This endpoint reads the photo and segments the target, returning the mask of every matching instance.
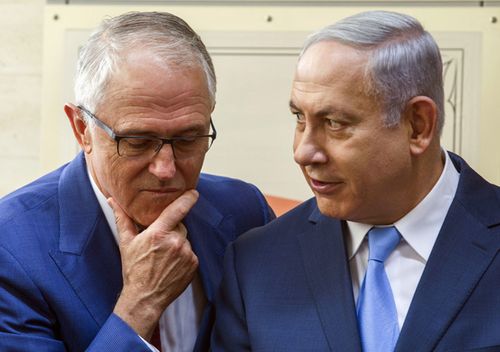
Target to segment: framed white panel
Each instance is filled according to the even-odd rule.
[[[213,58],[218,80],[217,104],[213,117],[219,133],[217,140],[207,156],[203,171],[244,179],[255,184],[266,193],[301,200],[312,196],[293,160],[292,145],[294,122],[288,108],[290,88],[297,57],[305,37],[314,30],[345,16],[365,9],[361,7],[352,8],[264,7],[257,8],[193,7],[153,8],[175,13],[187,20],[201,35]],[[492,60],[500,58],[500,41],[492,40],[500,31],[490,20],[490,14],[483,9],[415,9],[395,8],[394,10],[411,14],[419,18],[435,37],[443,53],[446,103],[446,121],[442,139],[444,147],[464,156],[469,163],[494,182],[500,181],[500,158],[495,154],[492,159],[488,153],[492,147],[500,147],[499,139],[493,136],[494,128],[500,128],[500,123],[480,115],[486,111],[487,117],[494,111],[489,100],[495,87],[489,79],[500,77],[500,72]],[[46,25],[59,43],[57,48],[52,42],[45,50],[52,50],[56,56],[51,64],[45,66],[45,72],[56,76],[52,79],[46,80],[42,140],[42,163],[48,170],[73,157],[78,149],[70,132],[69,125],[62,112],[63,102],[72,100],[72,81],[78,48],[105,14],[113,15],[137,8],[119,7],[90,7],[70,6],[64,8],[47,6]],[[54,23],[54,13],[65,17],[64,23]],[[485,81],[485,69],[490,70]],[[452,20],[442,21],[445,15]],[[49,112],[57,112],[57,118]]]

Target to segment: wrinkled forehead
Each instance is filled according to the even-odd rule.
[[[170,79],[170,73],[174,73],[192,71],[200,72],[204,74],[204,67],[200,60],[191,53],[181,57],[178,52],[174,55],[163,54],[146,48],[138,48],[128,50],[122,53],[110,78],[114,79],[130,72],[148,71],[152,71],[156,72],[158,81]],[[206,78],[204,82],[208,85]],[[170,82],[171,85],[176,82]]]
[[[177,54],[173,56],[169,57],[150,50],[144,49],[136,48],[133,50],[128,51],[117,60],[107,79],[100,102],[102,104],[109,104],[111,99],[117,98],[112,94],[116,91],[125,89],[131,92],[138,89],[151,88],[164,92],[167,87],[182,87],[187,85],[185,81],[189,76],[191,81],[195,76],[196,88],[200,90],[200,94],[206,94],[210,95],[208,80],[205,73],[203,65],[194,57],[187,56],[182,61]]]
[[[300,58],[297,64],[295,75],[299,79],[303,76],[307,76],[312,73],[316,73],[327,81],[332,76],[336,76],[345,74],[352,75],[365,75],[369,57],[369,52],[364,50],[359,50],[350,46],[331,40],[313,43],[303,54]]]
[[[316,87],[330,89],[339,89],[353,93],[363,94],[368,92],[370,84],[370,80],[367,74],[368,61],[369,57],[368,53],[334,41],[322,41],[312,45],[305,51],[297,65],[294,78],[293,85],[294,89],[305,89],[305,87]]]
[[[369,111],[379,110],[379,99],[372,94],[372,88],[371,79],[367,72],[369,53],[365,51],[361,51],[346,45],[331,41],[325,41],[313,44],[304,53],[298,63],[291,91],[291,105],[301,110],[320,115],[329,112],[335,111],[354,116],[364,116]]]
[[[123,59],[111,76],[105,88],[102,103],[105,105],[112,104],[118,101],[129,99],[133,99],[137,100],[158,98],[168,103],[171,99],[172,103],[186,95],[191,95],[198,98],[210,100],[210,94],[206,75],[201,65],[196,63],[189,64],[187,63],[179,64],[175,62],[168,62],[151,53],[131,52]]]
[[[206,81],[206,77],[202,69],[196,66],[192,67],[165,66],[154,57],[139,56],[131,57],[121,69],[108,83],[101,103],[95,113],[101,119],[114,129],[115,133],[121,135],[129,135],[144,134],[162,136],[168,136],[187,133],[193,130],[199,135],[208,128],[212,109],[211,100]]]

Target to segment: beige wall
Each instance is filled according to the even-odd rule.
[[[43,0],[0,0],[0,170],[0,196],[5,194],[33,179],[39,174],[40,166],[40,157],[39,153],[40,143],[42,56]]]
[[[266,192],[302,199],[310,195],[292,159],[290,150],[291,134],[282,127],[290,118],[287,108],[287,98],[296,52],[306,34],[341,17],[367,9],[362,7],[350,8],[290,7],[245,7],[155,6],[148,9],[171,11],[186,19],[212,48],[220,82],[216,120],[222,133],[206,164],[207,171],[243,178],[255,183]],[[70,60],[78,44],[104,15],[115,15],[135,8],[131,6],[45,6],[44,0],[0,0],[0,169],[0,197],[67,160],[77,151],[62,111],[62,104],[71,98],[71,78],[75,65]],[[500,23],[492,23],[491,16],[497,16],[500,22],[500,8],[398,7],[391,9],[412,14],[423,22],[445,48],[451,49],[468,44],[463,60],[469,68],[462,76],[466,102],[463,106],[460,136],[463,140],[463,154],[481,174],[494,183],[500,183],[500,139],[500,118],[498,106],[498,83],[500,79]],[[243,67],[254,69],[257,61],[253,47],[271,61],[262,61],[262,67],[273,67],[270,86],[274,95],[268,97],[269,102],[251,103],[243,109],[232,109],[229,103],[245,93],[244,99],[249,100],[252,86],[235,75],[248,57],[252,62]],[[255,126],[256,131],[272,131],[272,137],[260,139],[277,143],[273,147],[257,143],[262,150],[256,158],[246,157],[236,171],[224,168],[233,163],[226,154],[241,145],[243,150],[248,150],[242,138],[235,140],[236,135],[244,137],[249,126],[229,120],[237,117],[243,122],[241,110],[263,121]],[[256,167],[264,158],[268,163],[260,168],[272,175],[285,176],[274,183]],[[257,77],[253,91],[259,91],[258,85],[266,78],[251,71],[251,76]],[[286,58],[286,65],[276,65],[269,54]],[[241,94],[231,95],[236,84],[242,84]],[[283,82],[283,90],[275,85],[277,81]],[[276,167],[284,159],[289,165]],[[45,33],[45,42],[42,46],[42,28]],[[285,179],[291,182],[278,189]],[[46,80],[42,83],[42,69]],[[274,21],[266,20],[270,14]],[[239,134],[231,132],[240,129]],[[249,139],[248,144],[256,145]]]

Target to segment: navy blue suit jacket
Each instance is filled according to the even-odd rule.
[[[83,156],[79,154],[72,162],[7,196],[0,201],[0,351],[100,351],[150,351],[131,328],[112,312],[122,285],[120,254],[116,243],[90,185]],[[262,195],[255,187],[237,180],[201,174],[197,189],[200,194],[199,200],[184,220],[192,247],[199,259],[200,276],[208,303],[205,309],[195,350],[207,350],[214,317],[213,298],[221,278],[223,255],[227,244],[245,231],[268,222],[273,216]]]
[[[344,242],[345,222],[322,216],[313,198],[264,227],[252,230],[235,241],[227,250],[221,292],[216,301],[217,313],[212,347],[214,351],[328,351],[353,352],[361,350],[349,267]],[[500,192],[500,188],[488,183],[477,174],[461,159],[452,155],[453,162],[460,174],[458,190],[441,229],[413,298],[395,350],[400,351],[500,351]]]

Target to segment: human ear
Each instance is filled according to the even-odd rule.
[[[89,153],[92,151],[92,147],[90,130],[87,124],[80,115],[81,113],[80,109],[73,104],[68,103],[64,105],[64,110],[69,120],[75,137],[82,149],[85,153]]]
[[[408,130],[410,145],[410,150],[412,154],[417,155],[424,153],[432,142],[439,138],[437,131],[437,120],[438,118],[437,107],[435,103],[431,98],[424,96],[418,96],[411,99],[407,104],[404,114]]]

